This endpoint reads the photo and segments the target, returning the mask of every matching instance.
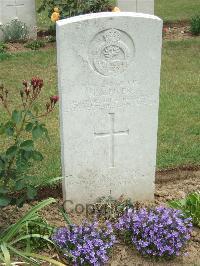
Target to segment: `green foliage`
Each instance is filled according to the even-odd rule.
[[[7,51],[8,48],[6,44],[2,42],[0,42],[0,61],[4,61],[3,60],[8,58],[10,55]]]
[[[26,40],[28,35],[28,29],[25,23],[22,22],[17,19],[13,19],[10,23],[5,24],[0,27],[0,31],[1,29],[3,33],[3,37],[5,42],[22,42]]]
[[[6,44],[2,42],[0,42],[0,54],[3,53],[5,53],[6,52],[8,48]]]
[[[11,54],[7,52],[3,53],[0,53],[0,62],[5,60],[11,57]]]
[[[170,207],[182,210],[184,214],[188,217],[192,217],[192,220],[193,224],[200,227],[200,192],[194,192],[196,193],[192,193],[187,196],[186,199],[171,201],[168,203]]]
[[[23,205],[24,201],[34,199],[37,195],[37,185],[34,185],[35,176],[28,174],[28,170],[33,163],[34,162],[39,162],[43,160],[43,156],[41,152],[35,148],[35,142],[44,136],[49,141],[48,131],[44,124],[40,120],[41,117],[46,116],[54,110],[55,104],[58,99],[58,96],[53,96],[50,101],[46,105],[46,109],[43,114],[38,115],[37,101],[40,95],[43,85],[43,80],[36,78],[32,78],[31,82],[24,81],[23,84],[24,88],[20,90],[19,94],[21,99],[21,106],[17,109],[12,110],[10,109],[8,96],[10,92],[1,85],[0,88],[0,103],[7,113],[9,118],[4,123],[0,123],[0,134],[7,142],[5,151],[0,152],[0,178],[1,182],[0,189],[0,207],[6,206],[9,204],[15,204],[19,206]],[[19,196],[13,195],[12,197],[12,193],[19,193]]]
[[[14,224],[5,229],[4,230],[0,228],[0,261],[6,265],[11,265],[13,258],[21,257],[24,261],[29,263],[31,265],[41,265],[40,260],[49,262],[53,265],[64,266],[63,264],[47,257],[42,256],[32,253],[32,252],[36,245],[39,247],[40,243],[48,243],[52,245],[54,244],[49,238],[53,229],[52,227],[51,227],[38,216],[38,212],[43,208],[48,205],[56,202],[54,198],[49,198],[39,203],[30,210],[19,220]],[[20,249],[17,248],[20,247]],[[21,250],[24,249],[24,251]]]
[[[104,11],[108,11],[112,9],[112,5],[110,0],[81,0],[77,1],[71,0],[66,1],[64,0],[43,0],[38,10],[39,13],[47,9],[49,18],[50,18],[52,14],[55,7],[59,8],[61,14],[61,18],[65,18],[82,14],[100,12]]]
[[[40,48],[45,47],[45,45],[46,45],[44,41],[40,40],[34,40],[30,42],[28,42],[28,43],[24,45],[24,47],[29,48],[32,50],[38,50]]]
[[[56,37],[54,36],[49,35],[48,37],[47,35],[47,41],[48,43],[52,43],[56,42]]]
[[[198,15],[194,16],[191,20],[190,25],[191,23],[190,30],[193,35],[199,35],[200,33],[200,15]]]

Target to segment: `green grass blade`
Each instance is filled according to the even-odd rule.
[[[72,223],[69,217],[65,211],[64,208],[59,208],[59,210],[63,216],[64,219],[67,224],[68,225],[72,225]]]
[[[2,243],[1,246],[0,245],[4,258],[4,259],[6,266],[10,266],[11,264],[11,260],[9,251],[5,243]]]
[[[54,199],[52,197],[41,202],[35,206],[30,210],[14,225],[10,228],[5,235],[2,240],[2,241],[7,242],[11,240],[19,231],[26,221],[30,220],[37,212],[46,206],[52,203],[54,203],[57,201]]]
[[[31,257],[45,261],[51,263],[51,265],[60,266],[66,266],[66,265],[62,263],[48,257],[40,255],[33,253],[27,253],[24,255]]]
[[[0,262],[1,260],[4,264],[5,262],[5,261],[4,257],[0,254]]]
[[[18,238],[11,242],[10,245],[13,245],[23,240],[32,239],[30,238],[35,238],[42,239],[54,245],[54,243],[50,240],[48,236],[44,236],[39,234],[28,234],[30,235],[26,235]]]
[[[52,231],[55,227],[56,226],[52,226],[46,223],[44,223],[36,221],[30,221],[29,224],[31,223],[33,225],[37,225],[41,227],[39,228],[44,228]]]
[[[39,262],[32,258],[29,258],[29,256],[27,256],[22,252],[16,249],[10,245],[8,245],[8,247],[11,251],[12,249],[12,252],[21,257],[26,261],[31,263],[31,266],[39,266],[40,264]]]

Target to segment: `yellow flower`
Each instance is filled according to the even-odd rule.
[[[58,12],[60,12],[58,7],[56,7],[54,8],[54,12],[60,13]]]
[[[113,12],[121,12],[119,8],[118,7],[114,7],[112,11]]]
[[[57,12],[53,12],[51,16],[51,21],[54,22],[58,21],[60,18],[60,14]]]

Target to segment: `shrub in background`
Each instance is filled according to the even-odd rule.
[[[61,251],[63,256],[69,261],[73,262],[73,265],[102,265],[108,261],[109,257],[109,252],[113,246],[116,240],[114,235],[112,226],[110,222],[106,222],[101,229],[96,221],[93,223],[84,222],[81,226],[75,225],[68,225],[68,227],[58,228],[52,237],[52,241],[58,246]]]
[[[37,185],[34,184],[35,177],[28,173],[28,170],[34,161],[37,162],[43,160],[43,156],[35,147],[35,141],[44,136],[49,140],[48,131],[44,124],[41,122],[41,118],[47,116],[53,111],[58,100],[58,96],[52,96],[46,105],[46,108],[41,115],[37,107],[37,102],[43,88],[43,80],[39,78],[35,77],[31,79],[30,83],[26,81],[23,82],[23,89],[19,90],[19,95],[21,103],[20,107],[16,108],[14,106],[10,106],[9,101],[9,92],[2,84],[0,87],[0,107],[5,110],[8,116],[8,120],[4,123],[0,123],[0,131],[1,139],[4,135],[5,150],[0,152],[0,207],[6,206],[10,204],[16,204],[20,207],[26,199],[30,200],[35,198],[37,194]],[[19,193],[18,196],[10,194],[10,192]],[[55,179],[52,179],[47,182],[51,182]],[[61,178],[55,178],[56,181]]]
[[[64,1],[66,0],[42,0],[40,6],[37,11],[40,13],[43,11],[47,10],[48,14],[48,17],[54,22],[58,20],[58,19],[62,19],[66,18],[83,14],[99,12],[107,11],[111,11],[113,7],[113,5],[112,5],[114,1],[110,0],[81,0],[77,1],[71,0]],[[56,30],[55,23],[51,25],[50,26],[48,31],[50,35],[55,36]]]
[[[190,25],[191,23],[190,27],[190,30],[193,35],[199,35],[200,33],[200,15],[198,15],[194,16],[191,20]]]
[[[190,238],[191,228],[192,227],[191,218],[186,218],[181,211],[169,208],[163,207],[158,207],[154,209],[149,209],[144,208],[137,210],[130,209],[120,218],[116,225],[116,227],[125,240],[133,244],[138,251],[143,255],[151,256],[156,257],[161,257],[170,258],[174,256],[179,255],[185,246],[187,242]]]
[[[192,219],[193,224],[200,227],[200,192],[196,192],[189,194],[186,198],[186,199],[171,201],[168,203],[170,207],[181,210],[187,217],[191,217]]]
[[[15,19],[10,22],[11,23],[4,24],[0,26],[0,30],[2,30],[3,34],[4,41],[7,42],[21,42],[25,41],[28,37],[28,29],[25,23],[22,22],[17,19]]]
[[[78,0],[80,1],[69,0],[65,1],[61,0],[43,0],[38,10],[39,13],[47,9],[49,18],[51,18],[52,13],[54,12],[54,8],[57,7],[59,11],[61,19],[82,14],[99,12],[111,10],[113,6],[112,3],[114,1],[106,0]]]

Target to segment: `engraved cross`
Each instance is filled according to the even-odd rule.
[[[129,129],[128,129],[124,131],[115,131],[115,114],[113,113],[109,113],[110,117],[110,123],[111,127],[109,132],[95,133],[94,134],[95,136],[99,138],[100,137],[110,137],[111,141],[110,142],[110,164],[113,169],[115,166],[115,136],[117,136],[128,135],[129,133]]]

